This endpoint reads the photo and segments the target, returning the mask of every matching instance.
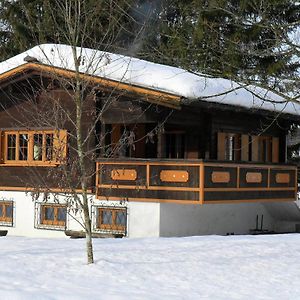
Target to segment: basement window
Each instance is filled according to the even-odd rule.
[[[38,227],[42,228],[65,229],[66,223],[67,208],[66,205],[58,204],[54,204],[49,203],[45,204],[40,204],[39,210],[39,214]]]
[[[97,207],[96,210],[96,230],[100,230],[104,232],[111,233],[117,233],[125,235],[126,233],[127,215],[126,208],[115,208],[101,207]]]
[[[13,224],[13,201],[0,201],[0,225],[7,226],[12,226]]]
[[[1,163],[9,165],[23,165],[27,166],[52,165],[50,164],[56,165],[61,163],[65,160],[67,152],[67,130],[50,130],[40,131],[28,130],[26,131],[2,131],[1,136],[1,143],[3,143],[1,158]]]

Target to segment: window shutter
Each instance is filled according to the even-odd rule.
[[[240,161],[241,159],[241,135],[239,134],[233,134],[234,142],[234,160],[236,161]]]
[[[121,136],[121,128],[120,124],[112,124],[111,139],[112,148],[114,148],[119,144]]]
[[[5,148],[4,137],[5,139],[4,135],[4,132],[0,130],[0,162],[1,164],[4,163],[5,152]]]
[[[217,159],[220,160],[225,160],[225,141],[226,133],[220,132],[218,132],[217,141]]]
[[[252,161],[259,161],[259,136],[252,136]]]
[[[135,143],[134,157],[141,158],[145,157],[145,124],[139,124],[135,126],[131,126],[130,130],[135,131],[136,138],[134,138],[138,141],[136,142]]]
[[[272,162],[274,163],[278,163],[279,161],[279,138],[277,137],[272,137]]]
[[[247,135],[242,135],[241,138],[241,160],[244,161],[249,161],[249,136]]]
[[[61,153],[63,159],[66,159],[67,155],[67,130],[60,130],[59,133],[59,142]]]
[[[53,147],[55,160],[60,163],[64,161],[67,155],[67,130],[58,130],[60,131],[56,131],[54,135]]]

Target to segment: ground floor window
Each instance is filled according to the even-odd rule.
[[[10,225],[10,227],[13,223],[13,201],[0,201],[0,225]]]
[[[116,233],[126,234],[127,214],[126,208],[120,208],[100,207],[96,207],[96,212],[95,210],[96,216],[96,229],[99,230],[107,232]]]
[[[59,204],[45,203],[39,203],[37,209],[37,225],[39,228],[60,229],[65,229],[66,223],[67,208],[66,205]]]

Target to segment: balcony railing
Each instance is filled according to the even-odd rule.
[[[126,160],[105,160],[97,162],[96,194],[98,199],[157,202],[170,202],[190,204],[197,204],[239,202],[284,201],[295,201],[297,194],[297,167],[289,165],[267,164],[237,163],[197,160],[164,160],[154,159],[150,160],[136,159]]]

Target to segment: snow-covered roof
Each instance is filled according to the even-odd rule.
[[[253,85],[247,86],[222,78],[212,78],[208,76],[194,74],[183,69],[155,63],[131,57],[85,48],[77,48],[77,56],[80,57],[80,72],[128,84],[147,88],[176,95],[187,99],[191,101],[201,100],[242,107],[260,109],[291,114],[296,115],[300,115],[300,104],[292,102],[286,102],[284,98],[275,93]],[[72,49],[69,45],[53,44],[42,44],[0,63],[0,75],[8,71],[28,63],[23,59],[27,56],[36,58],[40,63],[69,70],[74,70],[74,62],[72,54]]]

